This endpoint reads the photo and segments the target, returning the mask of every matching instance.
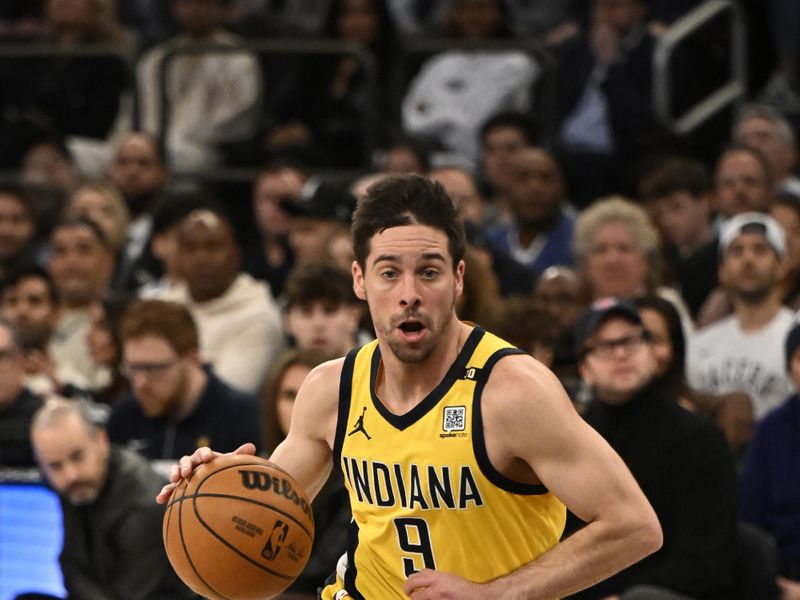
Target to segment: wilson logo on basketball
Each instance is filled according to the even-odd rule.
[[[271,561],[276,559],[279,553],[283,543],[287,536],[288,532],[288,525],[281,520],[277,520],[267,541],[261,553],[262,557]]]
[[[282,496],[296,505],[300,506],[304,514],[308,515],[310,511],[307,501],[301,497],[293,488],[290,482],[286,479],[276,477],[260,471],[253,471],[244,469],[240,469],[241,481],[243,486],[249,490],[257,490],[265,492],[273,491],[274,493]]]

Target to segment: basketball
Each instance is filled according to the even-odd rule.
[[[278,594],[287,588],[303,570],[310,555],[314,534],[313,517],[310,504],[299,484],[280,468],[264,459],[247,455],[225,455],[197,468],[189,479],[180,483],[166,507],[163,523],[163,538],[169,560],[179,577],[195,592],[212,600],[263,600]]]

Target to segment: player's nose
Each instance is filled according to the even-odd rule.
[[[405,274],[402,280],[402,291],[401,304],[404,306],[418,306],[421,302],[421,295],[419,292],[419,283],[416,277],[413,273]]]

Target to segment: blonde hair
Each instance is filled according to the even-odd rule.
[[[97,180],[82,184],[71,194],[65,212],[67,218],[80,216],[76,212],[75,204],[82,193],[88,191],[97,193],[106,199],[112,212],[117,231],[111,235],[103,229],[102,224],[96,223],[107,236],[109,244],[114,251],[120,251],[126,242],[128,230],[131,220],[129,209],[123,197],[116,187],[105,181]],[[88,215],[83,215],[88,219]]]

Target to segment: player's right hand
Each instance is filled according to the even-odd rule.
[[[200,447],[190,456],[183,456],[178,462],[178,464],[172,466],[170,472],[169,483],[164,486],[156,498],[157,503],[162,504],[167,503],[174,490],[182,480],[188,479],[196,468],[202,464],[210,462],[223,454],[215,451],[207,447]],[[255,455],[256,449],[253,443],[245,443],[230,454],[234,454]]]

